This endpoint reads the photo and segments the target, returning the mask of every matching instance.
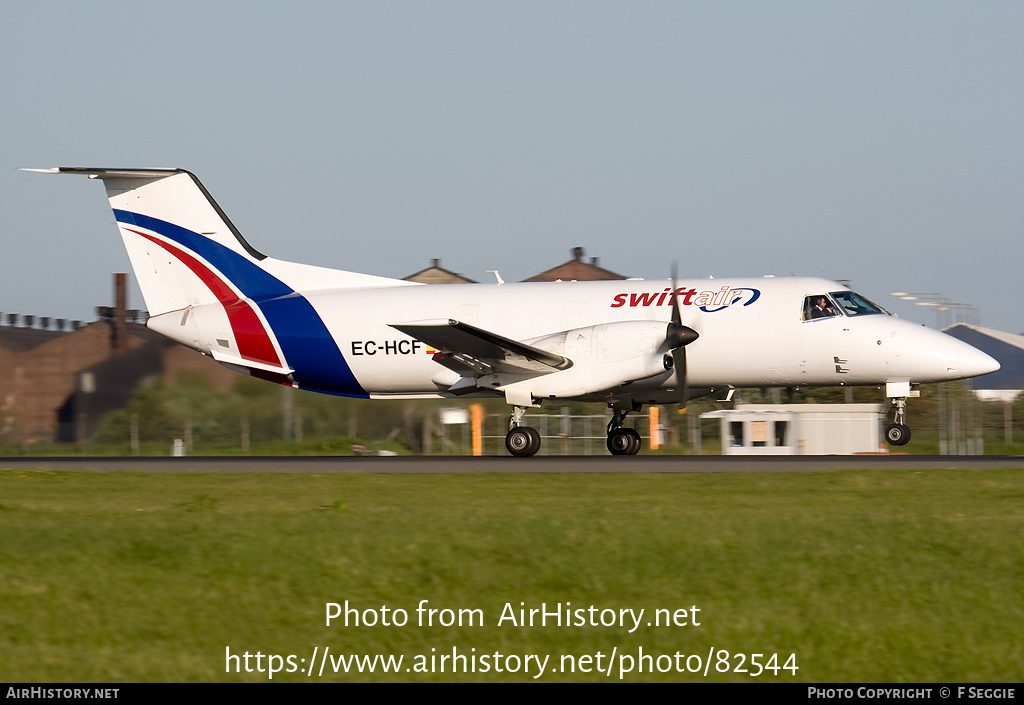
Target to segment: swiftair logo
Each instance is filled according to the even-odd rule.
[[[724,286],[717,291],[698,291],[692,288],[680,288],[676,290],[679,306],[695,306],[705,312],[716,312],[735,305],[749,306],[760,297],[760,291],[752,288],[732,288]],[[632,307],[671,306],[671,286],[659,292],[645,292],[623,293],[615,295],[610,306],[616,308],[627,306]]]

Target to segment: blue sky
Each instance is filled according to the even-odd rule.
[[[982,325],[1024,332],[1017,291],[1024,250],[1024,4],[1017,2],[295,2],[40,2],[6,6],[0,32],[2,106],[0,311],[85,319],[111,298],[111,273],[129,268],[101,186],[83,179],[23,173],[17,167],[88,166],[176,166],[195,171],[253,246],[275,257],[395,277],[421,270],[433,258],[475,280],[495,269],[512,282],[564,261],[578,244],[612,271],[662,279],[678,259],[680,276],[812,275],[851,281],[856,290],[901,315],[932,324],[935,314],[889,296],[893,291],[932,292],[978,308]],[[131,306],[144,308],[136,289]]]

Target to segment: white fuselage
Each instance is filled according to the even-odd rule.
[[[682,323],[698,332],[700,337],[686,347],[688,381],[691,388],[864,385],[898,382],[942,382],[993,370],[991,358],[954,338],[883,313],[803,320],[806,297],[847,290],[841,284],[817,278],[768,278],[685,280],[677,282]],[[358,384],[358,389],[332,379],[329,371],[305,379],[298,385],[330,393],[375,397],[444,397],[460,376],[435,361],[436,350],[390,326],[440,318],[458,320],[514,340],[538,340],[559,332],[628,321],[668,321],[671,313],[670,281],[630,280],[625,281],[395,286],[314,291],[302,294],[316,312]],[[150,326],[205,353],[217,348],[216,338],[230,335],[230,326],[205,324],[196,329],[178,324],[179,312],[152,319]],[[627,396],[642,402],[661,400],[674,383],[670,372],[635,381],[632,387],[576,394],[578,398],[605,400]],[[576,362],[601,356],[600,343],[578,336],[559,351]],[[550,389],[585,389],[579,385],[557,386],[558,378],[580,373],[571,369],[535,377],[535,398],[566,395],[543,393]],[[505,377],[481,386],[469,394],[501,394],[507,385],[522,380]],[[302,370],[285,355],[285,361],[302,381]],[[211,303],[208,319],[217,317],[221,308]]]

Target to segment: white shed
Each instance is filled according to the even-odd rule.
[[[737,403],[734,409],[703,413],[700,418],[718,418],[720,422],[723,455],[830,455],[879,452],[882,437],[880,428],[883,421],[883,404],[749,404]]]

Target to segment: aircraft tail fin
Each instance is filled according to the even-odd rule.
[[[209,303],[225,304],[242,299],[257,301],[286,296],[295,291],[363,286],[387,286],[407,283],[391,279],[304,265],[268,258],[248,243],[198,179],[189,171],[173,168],[140,168],[136,169],[60,167],[36,171],[85,175],[103,182],[134,271],[151,317]]]
[[[248,244],[195,176],[185,170],[160,168],[134,169],[61,167],[36,171],[84,175],[102,180],[135,274],[151,316],[204,304],[247,297],[247,293],[265,295],[274,293],[270,282],[258,281],[261,270],[259,263],[267,258]]]

